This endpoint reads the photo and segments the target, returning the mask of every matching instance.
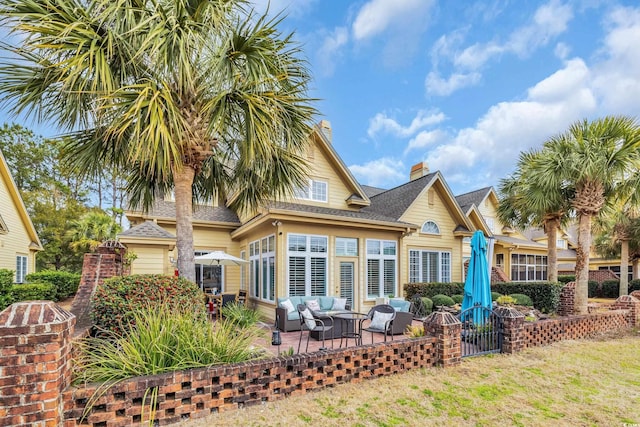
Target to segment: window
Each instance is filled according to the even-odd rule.
[[[442,282],[447,283],[451,281],[451,252],[419,250],[409,250],[409,280],[411,283],[432,282]]]
[[[328,238],[325,236],[317,236],[288,234],[288,292],[290,296],[300,296],[304,295],[319,296],[327,296],[327,272]]]
[[[487,225],[492,232],[495,232],[495,228],[494,230],[495,224],[495,219],[492,217],[486,217],[484,218]]]
[[[215,289],[219,292],[224,292],[224,279],[224,274],[223,266],[219,265],[195,264],[195,272],[196,282],[200,285],[203,290],[208,291]],[[208,253],[211,251],[194,251],[194,256],[200,256]]]
[[[250,260],[250,292],[251,296],[267,301],[275,301],[275,234],[250,243],[249,246]]]
[[[247,266],[244,265],[240,266],[240,288],[243,289],[247,289],[246,276],[246,267]],[[246,260],[246,251],[244,250],[240,252],[240,258]]]
[[[295,197],[305,200],[310,200],[314,201],[327,202],[328,200],[327,182],[313,180],[309,180],[309,185],[305,187],[298,188],[295,193]]]
[[[25,278],[28,273],[27,268],[27,256],[19,255],[16,258],[16,283],[23,283],[25,282]]]
[[[532,281],[542,281],[547,280],[547,256],[541,255],[511,254],[511,281],[521,281],[525,282]]]
[[[435,222],[431,221],[426,221],[423,225],[421,231],[422,233],[431,234],[435,234],[439,235],[440,231],[438,226]]]
[[[556,247],[560,249],[565,249],[565,240],[563,239],[557,239],[556,242]]]
[[[358,242],[356,238],[336,238],[335,246],[336,256],[358,256]]]
[[[396,265],[397,261],[396,248],[396,242],[392,241],[374,240],[366,240],[367,266],[367,296],[369,299],[396,294]]]

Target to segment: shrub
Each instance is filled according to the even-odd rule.
[[[518,305],[527,306],[533,306],[533,303],[530,297],[526,295],[522,294],[511,294],[510,297],[514,299],[516,304]]]
[[[591,298],[601,297],[601,292],[599,283],[597,281],[589,280],[588,283],[588,297]]]
[[[0,269],[0,310],[2,310],[8,306],[13,303],[12,295],[13,277],[14,275],[12,270]]]
[[[425,336],[425,330],[423,325],[407,325],[407,327],[405,331],[404,330],[404,335],[410,338],[417,338]]]
[[[575,275],[559,275],[558,278],[558,282],[565,284],[570,282],[575,281]]]
[[[537,282],[508,282],[504,283],[496,283],[492,285],[492,291],[500,293],[504,295],[517,294],[524,294],[529,296],[533,302],[533,306],[542,312],[548,313],[552,313],[556,312],[560,301],[560,293],[563,286],[561,283]]]
[[[430,298],[433,302],[434,307],[445,306],[451,306],[455,305],[455,304],[454,300],[450,297],[446,295],[441,294],[437,294]]]
[[[221,309],[221,312],[225,322],[229,322],[240,328],[246,328],[255,325],[259,321],[260,315],[258,311],[249,308],[242,304],[232,303],[225,306]]]
[[[424,314],[426,315],[430,314],[433,310],[434,303],[433,302],[430,298],[426,297],[421,297],[420,300],[424,310]]]
[[[491,296],[492,302],[497,300],[500,296],[502,296],[503,295],[497,292],[491,292]]]
[[[496,303],[501,306],[507,306],[512,305],[516,303],[516,299],[511,296],[507,295],[503,295],[498,298],[497,297]]]
[[[441,294],[449,296],[452,295],[464,293],[464,283],[446,283],[435,282],[431,283],[408,283],[404,285],[404,294],[407,299],[411,300],[415,294],[419,295],[422,297],[426,297],[431,298],[436,295]]]
[[[612,280],[606,280],[601,283],[601,293],[602,297],[607,298],[617,298],[619,295],[619,280],[614,279]]]
[[[167,305],[158,307],[152,306],[141,307],[131,315],[136,326],[128,329],[122,334],[108,332],[105,339],[92,337],[79,341],[79,357],[76,370],[76,382],[111,382],[136,376],[151,375],[177,370],[241,362],[263,357],[264,352],[256,351],[253,346],[257,338],[264,335],[264,331],[256,327],[240,329],[230,322],[219,322],[215,327],[203,316],[185,306],[181,309]]]
[[[464,296],[459,294],[455,294],[457,295],[452,295],[451,297],[454,301],[457,304],[461,304],[464,298]]]
[[[640,290],[640,279],[634,279],[629,282],[628,292],[630,293],[636,290]]]
[[[40,300],[54,300],[56,292],[54,286],[49,283],[26,283],[22,284],[16,284],[12,286],[11,291],[13,302]]]
[[[176,310],[187,308],[206,320],[206,311],[202,292],[196,284],[183,278],[156,274],[157,275],[135,275],[106,279],[103,284],[98,286],[92,298],[92,313],[95,324],[98,329],[116,332],[124,332],[134,321],[134,313],[144,307],[166,307]]]
[[[73,296],[77,291],[80,282],[81,276],[80,274],[61,271],[52,271],[46,270],[34,273],[31,273],[26,276],[26,280],[31,283],[49,283],[52,285],[55,292],[52,298],[57,301]]]

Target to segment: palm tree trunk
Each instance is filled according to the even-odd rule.
[[[548,246],[547,281],[554,283],[558,281],[558,272],[557,249],[557,226],[558,220],[550,220],[545,225],[545,230],[547,233]]]
[[[640,278],[639,270],[640,264],[640,259],[634,257],[632,264],[632,276],[633,280]]]
[[[619,296],[628,295],[628,272],[629,250],[629,240],[621,240],[621,250],[620,273],[619,292]]]
[[[583,212],[579,217],[578,246],[576,253],[576,288],[575,301],[574,305],[576,314],[588,314],[588,298],[589,258],[591,242],[591,220],[592,216]]]
[[[195,282],[195,259],[193,240],[193,210],[192,187],[195,175],[195,170],[188,165],[183,165],[181,169],[174,168],[173,174],[176,210],[176,233],[177,239],[176,244],[178,252],[177,266],[178,266],[179,275],[191,281]]]

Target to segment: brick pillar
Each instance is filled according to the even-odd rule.
[[[630,327],[640,326],[640,300],[635,297],[631,295],[623,295],[625,296],[620,296],[610,308],[613,310],[619,310],[617,309],[627,310],[628,314],[625,316]]]
[[[69,386],[71,378],[71,342],[76,318],[72,314],[49,301],[31,301],[13,304],[0,313],[0,426],[48,426],[63,425],[63,412],[62,391]]]
[[[437,363],[445,367],[457,365],[461,363],[461,321],[450,313],[442,311],[437,311],[430,314],[424,321],[425,334],[436,338],[436,347],[435,356]]]
[[[567,316],[575,314],[575,304],[576,282],[572,281],[574,282],[569,282],[562,288],[560,296],[560,301],[558,310],[558,314],[562,316]]]
[[[502,353],[512,354],[522,351],[524,347],[524,315],[514,308],[502,306],[495,309],[495,313],[502,317],[503,325],[503,332]]]
[[[631,291],[630,295],[640,300],[640,290],[637,290],[632,292]]]

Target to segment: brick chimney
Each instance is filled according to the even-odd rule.
[[[327,120],[322,120],[319,122],[319,126],[322,132],[329,142],[332,143],[332,132],[331,123]]]
[[[410,176],[410,181],[420,178],[428,174],[429,172],[429,168],[427,163],[425,162],[420,162],[420,163],[413,165],[411,169]]]

